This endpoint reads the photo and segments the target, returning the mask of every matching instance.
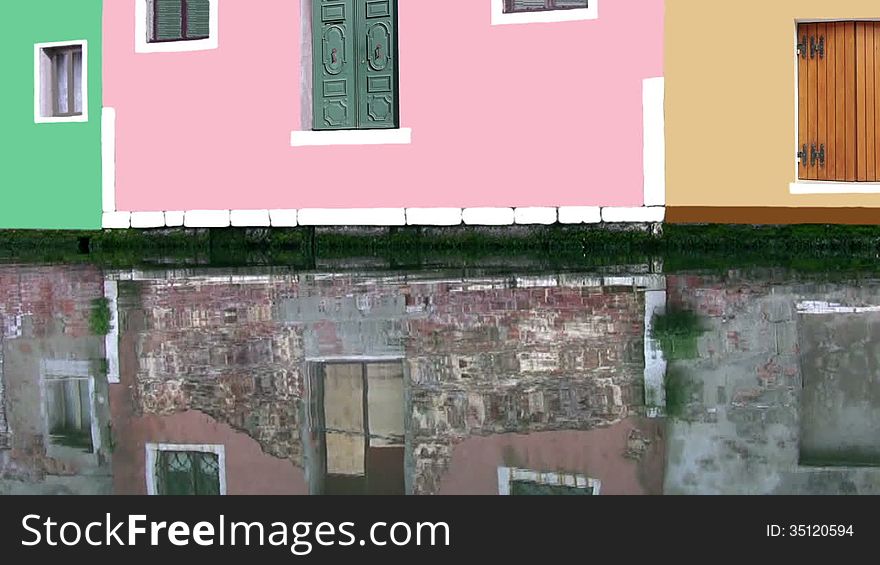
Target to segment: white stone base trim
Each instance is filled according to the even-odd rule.
[[[131,227],[130,222],[130,218],[131,214],[128,212],[104,212],[102,219],[102,226],[106,229],[127,229]]]
[[[563,224],[600,224],[602,220],[601,207],[559,207],[558,212],[559,222]]]
[[[513,225],[589,224],[610,223],[662,223],[665,218],[665,207],[558,207],[538,207],[506,208],[479,207],[473,208],[392,208],[243,210],[209,210],[146,212],[104,212],[103,227],[109,229],[180,227],[198,228],[237,227],[356,226],[445,226],[472,225],[494,226]]]
[[[665,207],[638,207],[628,208],[606,207],[602,209],[602,221],[609,223],[659,223],[665,221]]]
[[[514,212],[516,224],[525,225],[531,225],[535,224],[542,225],[551,225],[556,223],[558,218],[557,208],[553,207],[524,207],[522,208],[516,208]]]
[[[406,225],[406,216],[404,208],[376,208],[372,209],[303,209],[298,211],[298,221],[300,225],[309,226],[399,226]]]
[[[181,227],[184,225],[185,211],[167,211],[164,212],[166,224],[167,227]]]
[[[462,224],[462,208],[407,208],[406,213],[407,225],[442,226],[454,226]]]
[[[188,227],[199,228],[228,227],[231,225],[230,216],[230,211],[226,210],[196,210],[185,212],[184,221],[184,226]]]
[[[514,224],[515,214],[513,208],[499,208],[483,207],[481,208],[468,208],[464,209],[462,214],[463,222],[467,225],[485,225],[489,226],[508,225]]]
[[[231,225],[234,227],[271,227],[269,210],[232,210],[230,214]]]
[[[165,227],[165,214],[162,212],[132,212],[130,220],[131,227],[140,229]]]
[[[296,227],[298,224],[298,211],[294,209],[292,210],[282,210],[269,210],[270,222],[272,227]]]

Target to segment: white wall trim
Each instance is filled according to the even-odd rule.
[[[67,41],[38,43],[34,45],[34,121],[39,124],[58,123],[78,123],[89,122],[89,94],[88,83],[89,77],[88,73],[89,61],[87,40],[72,40]],[[80,116],[59,117],[43,115],[43,92],[46,87],[44,83],[44,57],[43,50],[48,48],[72,46],[82,46],[82,75],[81,79],[82,85],[82,112]]]
[[[412,143],[412,128],[398,128],[397,129],[341,130],[323,130],[319,131],[305,130],[299,130],[291,132],[291,146],[296,147],[323,146],[356,145],[396,145]]]
[[[135,53],[173,53],[202,51],[215,49],[219,48],[219,0],[210,0],[209,26],[210,24],[209,38],[203,40],[177,41],[149,43],[148,23],[150,19],[148,12],[148,0],[135,0]]]
[[[116,208],[115,194],[116,188],[116,110],[111,107],[104,107],[102,111],[101,134],[102,172],[102,198],[103,212],[114,212]]]
[[[666,306],[667,294],[665,290],[648,290],[645,294],[644,349],[645,364],[644,371],[644,383],[648,417],[653,418],[664,416],[666,403],[665,380],[667,364],[663,351],[658,341],[653,338],[653,325],[654,315],[666,313]]]
[[[504,0],[491,0],[491,25],[524,24],[550,23],[591,20],[598,19],[598,6],[599,0],[589,0],[588,8],[574,9],[548,10],[516,13],[504,13]]]
[[[464,224],[469,225],[484,225],[488,226],[501,225],[510,225],[514,224],[515,218],[515,213],[513,208],[493,207],[479,207],[477,208],[467,208],[463,210],[462,216]]]
[[[111,315],[110,322],[110,331],[105,337],[105,355],[108,362],[108,368],[107,377],[109,383],[115,384],[120,382],[119,364],[119,326],[118,303],[118,281],[105,280],[104,285],[104,296],[108,301]]]
[[[627,223],[631,222],[640,223],[659,223],[665,221],[665,207],[635,207],[631,208],[623,207],[606,207],[602,209],[602,221],[610,223]]]
[[[147,494],[151,496],[157,495],[158,488],[155,473],[156,462],[159,452],[166,451],[184,451],[216,454],[218,459],[220,490],[220,495],[227,495],[227,489],[225,451],[225,445],[148,443],[145,446],[146,455],[145,460],[145,473],[147,490]]]
[[[462,214],[463,212],[461,208],[406,208],[407,225],[414,225],[441,226],[455,226],[462,224]]]
[[[271,227],[270,215],[268,210],[232,210],[230,213],[230,222],[233,227]]]
[[[514,209],[514,219],[516,224],[525,225],[551,225],[556,223],[558,219],[558,215],[557,208],[553,207],[524,207]]]
[[[558,210],[558,218],[560,223],[565,224],[600,224],[602,220],[601,207],[595,206],[584,206],[582,207],[560,207]]]
[[[374,208],[372,209],[302,209],[298,211],[298,221],[300,225],[309,226],[401,226],[406,225],[405,208]]]
[[[346,209],[326,208],[255,210],[208,210],[137,212],[104,212],[102,224],[105,229],[144,229],[168,227],[207,228],[242,227],[351,226],[445,226],[474,225],[481,226],[575,224],[626,223],[662,223],[665,217],[665,207],[526,207],[518,208],[508,207],[439,208],[350,208]]]
[[[665,136],[665,80],[662,76],[643,80],[643,139],[644,155],[643,159],[644,179],[644,198],[643,205],[648,206],[666,206],[666,159]]]
[[[806,181],[799,181],[790,184],[790,193],[794,195],[827,194],[880,194],[880,183],[866,182],[828,182]]]

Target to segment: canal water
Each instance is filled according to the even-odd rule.
[[[350,272],[300,272],[279,269],[109,270],[87,265],[28,266],[0,265],[0,494],[489,494],[493,495],[738,494],[880,494],[880,280],[800,275],[783,270],[665,273],[651,265],[624,265],[581,272],[493,274],[459,270]]]

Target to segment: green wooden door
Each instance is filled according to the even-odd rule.
[[[398,127],[397,29],[396,0],[313,0],[313,59],[314,75],[313,126],[315,130],[393,128]]]
[[[397,128],[397,75],[396,71],[397,59],[396,1],[388,0],[356,0],[359,5],[357,27],[359,42],[360,64],[358,68],[358,128]]]
[[[313,63],[314,129],[351,129],[356,127],[357,110],[356,79],[357,56],[355,50],[355,31],[354,0],[313,0]]]

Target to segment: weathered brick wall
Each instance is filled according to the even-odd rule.
[[[138,369],[135,406],[143,413],[164,415],[195,409],[246,433],[258,441],[266,452],[279,457],[301,461],[298,401],[302,394],[302,334],[294,327],[287,327],[273,320],[272,307],[276,299],[296,291],[288,282],[281,280],[274,283],[240,285],[236,284],[178,283],[139,284],[135,290],[146,317],[146,327],[137,335]],[[123,303],[123,318],[127,308]]]
[[[614,424],[633,414],[643,405],[643,383],[644,295],[630,289],[564,287],[512,288],[501,284],[487,289],[477,285],[430,284],[413,288],[408,300],[412,305],[423,305],[424,317],[410,321],[407,354],[412,386],[412,430],[415,458],[414,492],[421,494],[436,493],[439,479],[446,472],[454,445],[469,436],[516,432],[522,433],[568,429],[583,430]]]
[[[475,283],[454,283],[367,279],[350,276],[271,279],[251,284],[200,283],[196,281],[131,283],[148,321],[138,335],[136,404],[143,413],[164,414],[197,409],[257,439],[266,452],[301,463],[299,408],[304,393],[303,374],[306,359],[339,356],[398,355],[406,359],[411,390],[410,429],[414,450],[415,493],[435,492],[453,446],[469,435],[593,428],[617,423],[638,412],[643,405],[643,370],[644,294],[631,288],[560,286],[519,288],[505,280]]]
[[[46,480],[47,475],[76,475],[83,471],[79,462],[50,457],[43,432],[39,366],[42,360],[74,360],[84,358],[93,359],[98,356],[95,346],[101,339],[91,335],[89,325],[93,300],[103,296],[103,276],[100,270],[91,266],[0,266],[0,452],[0,478],[34,483]]]

